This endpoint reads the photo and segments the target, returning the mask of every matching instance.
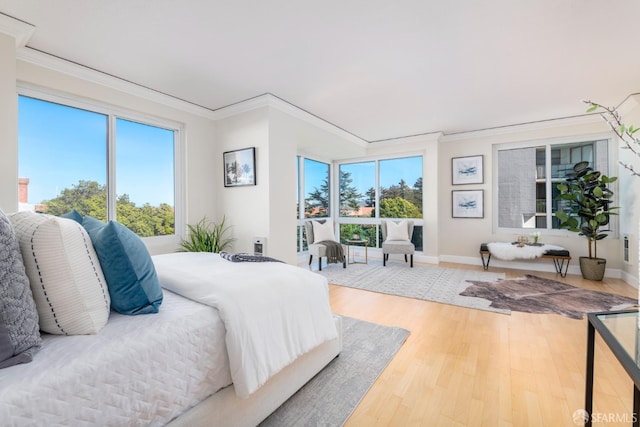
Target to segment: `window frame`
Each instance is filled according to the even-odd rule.
[[[545,147],[545,167],[548,176],[551,173],[551,150],[553,146],[574,144],[607,140],[607,176],[614,176],[618,162],[614,136],[612,132],[604,133],[592,133],[573,136],[546,138],[535,139],[523,141],[493,144],[492,151],[492,157],[493,161],[492,170],[493,181],[492,186],[492,192],[494,196],[492,200],[492,228],[494,233],[501,234],[521,235],[536,232],[541,232],[549,236],[555,236],[583,238],[577,234],[566,229],[553,229],[551,204],[547,203],[548,208],[546,212],[547,228],[518,228],[500,227],[498,222],[499,202],[500,198],[499,189],[499,171],[498,152],[502,150]],[[611,236],[617,238],[619,229],[617,216],[613,216],[610,225]],[[552,182],[550,177],[545,175],[545,184],[547,199],[552,196]],[[615,201],[618,195],[618,180],[611,185]]]
[[[425,160],[426,154],[422,151],[409,151],[401,153],[396,153],[388,155],[379,155],[348,159],[336,161],[333,170],[334,193],[332,196],[334,211],[331,215],[335,218],[334,223],[339,231],[342,224],[374,225],[377,229],[376,236],[380,238],[380,226],[382,220],[398,220],[405,219],[414,221],[414,227],[422,227],[423,237],[423,246],[422,251],[425,252],[424,242],[425,210],[424,201],[425,203],[424,194]],[[379,209],[376,209],[376,217],[363,217],[339,216],[339,209],[340,197],[339,190],[340,166],[344,164],[350,164],[370,162],[374,162],[375,166],[375,203],[378,208],[380,201],[380,161],[401,159],[421,156],[422,160],[422,168],[421,175],[423,179],[423,195],[422,218],[381,218],[379,215]],[[380,248],[381,242],[376,241],[372,248]]]
[[[107,116],[107,141],[105,149],[107,150],[105,170],[106,170],[107,202],[107,220],[115,220],[116,210],[116,191],[115,184],[116,180],[115,149],[115,128],[117,119],[122,119],[142,124],[166,129],[174,132],[174,234],[159,236],[141,237],[150,249],[164,247],[178,244],[182,238],[186,229],[185,216],[185,209],[186,205],[184,183],[184,143],[185,127],[182,123],[90,99],[26,83],[17,83],[16,104],[20,95],[73,108],[77,108]]]
[[[298,245],[296,249],[298,254],[306,251],[305,244],[305,238],[304,231],[305,223],[315,219],[322,220],[333,220],[334,216],[334,200],[333,196],[334,190],[334,174],[333,176],[334,164],[332,161],[302,154],[296,154],[297,171],[298,200],[297,227],[296,225]],[[305,216],[305,202],[306,198],[305,189],[305,159],[320,163],[327,164],[329,168],[328,176],[329,198],[328,216],[324,217],[309,217]],[[336,224],[334,220],[334,233]]]

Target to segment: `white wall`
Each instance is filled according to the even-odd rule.
[[[278,254],[277,258],[293,264],[297,263],[297,252],[296,248],[297,238],[296,229],[297,225],[296,214],[296,183],[297,179],[296,164],[298,137],[290,123],[296,120],[276,109],[271,108],[269,112],[269,141],[270,149],[269,180],[271,187],[269,202],[270,219],[269,224],[270,237],[267,243],[269,251],[273,250],[273,254]]]
[[[333,158],[339,155],[361,155],[365,153],[365,148],[353,143],[336,133],[324,129],[303,118],[294,117],[276,106],[269,105],[216,120],[216,144],[221,165],[222,152],[256,146],[256,186],[224,188],[221,173],[218,185],[217,216],[225,215],[233,226],[234,252],[253,252],[252,242],[254,237],[266,237],[266,255],[291,263],[297,263],[296,238],[296,155],[301,154],[314,157]]]
[[[640,220],[640,176],[633,176],[630,171],[621,167],[619,174],[619,184],[618,189],[621,201],[620,206],[620,226],[621,236],[628,235],[630,249],[629,258],[629,262],[622,262],[622,266],[623,278],[629,283],[638,285],[639,270]],[[640,105],[638,102],[640,95],[636,95],[624,103],[631,105],[630,109],[624,112],[623,122],[629,125],[640,126]],[[619,149],[619,160],[633,166],[635,171],[640,173],[640,157],[633,154],[630,150]],[[621,142],[619,142],[619,148],[625,145]],[[640,147],[635,146],[636,149]]]
[[[0,184],[0,209],[6,212],[16,211],[18,207],[17,187],[17,180],[18,176],[17,165],[18,154],[17,145],[18,113],[16,91],[16,65],[15,56],[16,42],[14,38],[0,33],[0,80]]]
[[[215,188],[217,188],[216,213],[218,218],[225,216],[227,221],[232,227],[232,235],[235,240],[232,251],[253,253],[253,236],[267,237],[267,255],[276,257],[278,255],[271,250],[270,219],[270,198],[271,188],[270,175],[269,130],[269,110],[267,106],[262,108],[239,114],[217,122],[215,136],[217,149],[216,158],[213,167],[216,171]],[[256,186],[224,187],[223,176],[223,152],[246,148],[255,147],[256,151]]]
[[[493,149],[495,144],[509,143],[586,135],[601,134],[609,129],[604,122],[593,119],[559,120],[541,124],[517,126],[490,131],[485,131],[443,138],[440,148],[440,184],[439,202],[440,208],[439,223],[441,260],[449,261],[481,264],[478,252],[480,243],[495,241],[512,241],[517,236],[498,233],[493,224],[493,212],[495,183],[493,177]],[[484,219],[463,219],[451,217],[451,191],[461,189],[484,189]],[[471,155],[484,155],[484,184],[475,185],[453,186],[451,182],[451,158]],[[542,242],[563,246],[570,251],[574,260],[569,272],[579,274],[577,258],[587,255],[587,242],[585,238],[566,230],[559,235],[542,234]],[[617,237],[608,237],[598,243],[599,255],[607,258],[607,274],[619,277],[622,268],[621,255],[621,240]],[[541,262],[535,268],[552,270],[552,264]],[[515,263],[502,263],[492,260],[493,265],[515,266]],[[615,176],[619,172],[614,169],[609,175]]]
[[[296,229],[297,224],[296,209],[296,156],[300,155],[327,160],[336,159],[346,156],[353,157],[362,156],[366,149],[365,145],[353,140],[350,135],[326,125],[313,117],[296,117],[277,107],[272,107],[269,114],[270,174],[271,189],[270,198],[270,210],[271,214],[270,227],[271,236],[269,244],[287,262],[295,263],[297,258],[296,244],[297,240]]]

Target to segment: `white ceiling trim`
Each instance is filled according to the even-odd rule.
[[[479,138],[528,132],[555,128],[593,124],[602,120],[597,114],[587,114],[579,116],[551,119],[537,122],[509,125],[501,127],[451,134],[445,134],[440,140],[444,142],[451,142]]]
[[[104,86],[183,111],[202,117],[212,119],[212,111],[197,105],[162,93],[154,90],[90,68],[26,47],[17,49],[16,55],[17,59],[77,78]]]
[[[362,147],[368,146],[368,141],[365,140],[333,124],[306,111],[275,96],[270,94],[266,94],[269,96],[269,105],[291,116],[299,119],[353,143]]]
[[[367,145],[366,141],[338,127],[271,94],[264,94],[215,110],[211,110],[134,83],[119,78],[27,47],[17,48],[16,59],[26,62],[123,92],[202,117],[213,120],[219,120],[259,108],[267,106],[275,108],[285,113],[361,146]]]
[[[263,94],[258,96],[245,100],[214,110],[210,114],[210,118],[213,120],[221,120],[240,114],[264,107],[270,106],[270,94]]]
[[[349,141],[363,147],[367,145],[367,141],[304,110],[270,93],[266,93],[213,111],[213,120],[220,120],[263,107],[272,107],[289,115]]]
[[[617,109],[623,119],[625,115],[634,109],[640,106],[640,93],[636,93],[628,96],[621,104]]]
[[[0,33],[8,34],[16,39],[16,55],[17,59],[113,89],[212,120],[219,120],[266,106],[276,109],[362,147],[374,145],[378,146],[382,143],[405,143],[436,139],[442,142],[450,142],[491,136],[502,135],[568,126],[590,124],[602,119],[596,114],[587,114],[578,116],[545,120],[537,122],[518,124],[452,134],[433,132],[417,135],[370,142],[284,100],[270,93],[263,94],[216,110],[212,110],[117,77],[25,46],[36,28],[32,25],[0,13]],[[623,101],[618,108],[622,115],[640,105],[640,94],[632,94]]]
[[[6,34],[15,38],[16,48],[25,47],[35,30],[35,26],[0,13],[0,33]]]
[[[562,127],[588,125],[600,122],[604,123],[599,113],[589,113],[584,115],[569,117],[552,119],[529,123],[507,125],[502,127],[471,131],[452,134],[445,134],[440,140],[444,142],[448,142],[493,136],[503,135],[548,129]],[[630,95],[616,108],[623,119],[625,114],[640,106],[640,93]],[[585,112],[588,107],[585,103]],[[597,100],[592,101],[597,102]]]
[[[442,139],[445,134],[441,132],[435,132],[416,135],[404,137],[394,138],[376,141],[372,141],[368,147],[395,147],[401,144],[407,144],[416,143],[437,141],[438,143]]]

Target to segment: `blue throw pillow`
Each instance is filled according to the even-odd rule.
[[[157,313],[163,298],[162,292],[152,259],[146,247],[140,238],[125,226],[115,221],[103,222],[89,216],[84,216],[82,224],[88,233],[98,256],[109,291],[112,308],[117,312],[130,315]]]
[[[80,224],[84,223],[83,222],[83,216],[78,211],[74,209],[62,215],[61,216],[61,217],[71,219],[75,221]]]

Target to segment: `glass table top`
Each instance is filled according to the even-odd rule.
[[[636,312],[628,313],[604,314],[597,315],[597,317],[602,323],[616,339],[629,355],[635,356],[638,349],[637,343],[638,341],[638,335],[640,331],[638,322],[640,313]]]
[[[640,313],[636,310],[627,310],[623,312],[603,313],[588,316],[590,321],[599,332],[602,337],[615,353],[617,347],[618,351],[622,350],[628,358],[631,365],[634,365],[637,370],[636,374],[640,374]],[[621,354],[615,354],[620,358]]]

